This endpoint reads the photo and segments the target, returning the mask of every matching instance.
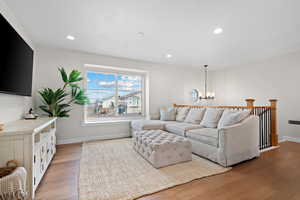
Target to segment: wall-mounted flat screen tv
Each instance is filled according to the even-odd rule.
[[[26,96],[31,96],[32,90],[33,56],[34,53],[32,49],[22,38],[4,17],[0,13],[0,93],[12,94]]]

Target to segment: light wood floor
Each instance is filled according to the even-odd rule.
[[[300,144],[289,142],[284,142],[279,149],[277,149],[263,153],[260,158],[245,162],[234,167],[230,172],[223,174],[198,180],[157,193],[140,199],[141,200],[233,200],[237,199],[250,200],[300,200]],[[81,152],[81,144],[71,144],[69,145],[62,145],[58,146],[57,153],[37,191],[37,199],[42,200],[78,200],[77,190],[79,167],[79,163]]]

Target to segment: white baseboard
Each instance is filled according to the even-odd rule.
[[[279,148],[279,146],[271,146],[271,147],[260,150],[260,154],[261,153],[275,149]]]
[[[279,139],[279,143],[287,141],[293,142],[300,143],[300,138],[297,137],[283,136]]]
[[[124,134],[112,135],[106,135],[96,136],[80,137],[64,139],[58,139],[57,142],[58,145],[62,144],[66,144],[79,143],[91,141],[98,140],[112,139],[123,138],[130,137],[130,134],[126,133],[122,133]]]

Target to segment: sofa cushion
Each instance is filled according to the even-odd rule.
[[[222,116],[219,121],[218,125],[218,129],[223,128],[227,126],[230,126],[238,123],[242,121],[250,115],[251,111],[251,110],[248,109],[240,111],[238,110],[227,109],[223,112]]]
[[[176,121],[183,122],[185,119],[188,113],[190,108],[188,107],[179,107],[178,109],[177,107],[176,114]]]
[[[216,128],[223,112],[223,109],[211,108],[207,108],[204,115],[203,119],[200,124],[201,125],[208,128]]]
[[[167,130],[169,132],[176,134],[176,135],[185,136],[185,132],[189,130],[200,128],[202,127],[202,126],[198,124],[198,125],[187,123],[179,122],[175,122],[177,123],[169,123],[165,124],[165,130]]]
[[[170,108],[161,108],[160,111],[160,120],[165,121],[174,121],[176,118],[176,110],[172,107],[168,107]]]
[[[216,147],[218,147],[219,140],[218,138],[219,134],[218,133],[218,129],[214,128],[201,128],[203,129],[198,129],[190,130],[186,132],[186,137],[199,142]]]
[[[189,123],[196,124],[200,124],[200,123],[203,118],[205,112],[205,108],[191,108],[188,113],[184,121],[184,122]]]
[[[135,120],[131,121],[131,128],[136,131],[145,130],[164,130],[165,124],[165,122],[164,121],[156,120]]]

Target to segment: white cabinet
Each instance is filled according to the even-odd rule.
[[[33,163],[34,167],[34,181],[33,183],[34,187],[34,191],[42,179],[42,178],[51,161],[53,157],[56,152],[56,145],[55,128],[55,124],[53,121],[52,127],[51,125],[48,129],[44,129],[40,132],[35,134],[34,153],[34,159]]]
[[[27,186],[29,195],[29,199],[33,199],[35,191],[50,163],[53,157],[56,152],[56,118],[40,118],[36,120],[20,120],[12,122],[5,124],[4,131],[0,131],[0,166],[4,166],[8,160],[17,160],[20,164],[26,168],[28,175],[27,182]]]

